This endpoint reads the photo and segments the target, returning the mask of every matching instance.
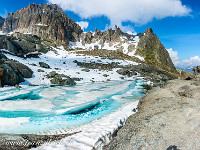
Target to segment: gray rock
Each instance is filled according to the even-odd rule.
[[[105,74],[102,76],[107,77],[110,75]]]
[[[39,62],[40,67],[50,69],[50,66],[46,63],[43,62]]]
[[[31,78],[33,73],[33,71],[28,67],[23,64],[13,60],[10,60],[5,62],[7,65],[8,63],[10,67],[17,72],[21,74],[23,78]]]
[[[48,77],[51,78],[56,77],[54,76],[58,74],[54,71],[50,72],[48,75]]]
[[[16,54],[19,52],[17,46],[12,42],[8,40],[6,40],[8,50],[13,53]]]
[[[39,72],[46,72],[44,70],[40,69],[36,70]]]
[[[200,66],[196,66],[198,67],[193,68],[194,73],[200,73]]]
[[[0,54],[0,63],[1,61],[0,68],[0,86],[3,87],[5,85],[15,86],[15,85],[20,83],[24,81],[24,78],[31,78],[33,73],[33,72],[30,68],[19,62],[18,61],[10,60],[4,55],[2,54]]]
[[[129,69],[121,69],[117,70],[117,73],[123,75],[128,75],[126,76],[130,77],[134,75],[136,75],[138,74],[134,71]]]
[[[60,85],[76,85],[76,81],[75,83],[74,79],[70,78],[71,77],[66,77],[66,79],[61,79],[63,78],[58,75],[57,75],[52,79],[49,81],[53,84]]]
[[[89,72],[90,70],[86,68],[84,69],[80,70],[82,71]]]
[[[11,68],[8,64],[4,64],[0,66],[1,69],[2,67],[3,71],[3,78],[2,83],[3,87],[5,85],[15,86],[15,85],[20,83],[23,82],[24,82],[24,78],[22,76],[19,72],[17,72]]]

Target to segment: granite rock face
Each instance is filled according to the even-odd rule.
[[[8,59],[5,55],[1,54],[0,55],[0,86],[3,87],[5,85],[15,86],[15,85],[20,83],[24,81],[24,78],[31,78],[33,73],[33,71],[28,67],[21,63],[20,62]]]
[[[5,19],[0,16],[0,31],[4,23]]]
[[[41,4],[39,5],[35,4],[31,4],[27,7],[23,8],[19,10],[14,13],[9,13],[6,19],[2,28],[3,32],[8,33],[13,31],[23,33],[30,33],[37,36],[43,38],[41,39],[49,40],[57,42],[57,44],[68,44],[69,41],[79,41],[79,36],[82,32],[81,27],[77,24],[70,18],[66,15],[64,11],[56,5],[54,4],[49,5],[47,4]]]
[[[154,34],[152,29],[151,28],[147,28],[146,32],[145,30],[145,35],[141,37],[137,47],[136,54],[141,56],[144,57],[146,63],[148,64],[159,68],[172,73],[177,73],[176,69],[169,55],[169,54],[159,39],[156,34]]]

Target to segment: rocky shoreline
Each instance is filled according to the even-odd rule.
[[[177,149],[186,150],[191,149],[195,150],[200,149],[200,134],[199,129],[200,115],[199,110],[200,102],[199,104],[200,96],[200,79],[198,74],[193,80],[171,80],[161,87],[155,87],[149,91],[140,102],[137,113],[133,115],[128,118],[125,125],[118,131],[117,135],[108,145],[103,148],[106,150],[137,150],[146,150],[144,149],[153,150],[158,150],[162,149],[173,150],[179,150]]]

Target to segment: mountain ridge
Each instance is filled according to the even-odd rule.
[[[96,44],[98,49],[114,50],[122,52],[127,55],[134,57],[138,57],[140,60],[149,65],[155,66],[168,72],[177,73],[176,69],[167,51],[159,39],[156,34],[154,34],[152,29],[148,28],[144,33],[140,33],[136,35],[132,35],[125,33],[116,25],[114,30],[110,28],[106,31],[100,31],[95,27],[95,33],[89,32],[84,33],[79,25],[73,21],[73,19],[69,18],[62,9],[55,4],[47,5],[49,4],[29,4],[29,6],[21,9],[13,13],[9,13],[5,20],[2,28],[4,33],[14,32],[11,38],[4,40],[4,44],[6,40],[7,47],[16,53],[21,49],[23,53],[38,51],[40,52],[44,51],[48,51],[46,47],[57,46],[63,45],[66,50],[79,50],[77,49],[89,50],[93,49]],[[32,38],[37,40],[36,41],[32,40],[27,36],[22,36],[22,34],[30,34],[38,36],[38,38]]]

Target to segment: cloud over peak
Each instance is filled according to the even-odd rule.
[[[182,4],[180,0],[47,0],[51,3],[57,4],[65,10],[71,11],[79,15],[80,17],[85,19],[93,17],[101,16],[105,16],[109,18],[111,22],[111,24],[112,28],[116,23],[118,26],[122,26],[122,22],[131,21],[129,22],[135,23],[141,25],[145,24],[151,21],[155,18],[156,19],[161,19],[163,18],[173,16],[171,17],[180,16],[188,16],[191,11],[191,9],[186,6]]]
[[[83,30],[88,28],[89,24],[89,22],[85,21],[79,21],[81,22],[76,22],[81,28]]]

